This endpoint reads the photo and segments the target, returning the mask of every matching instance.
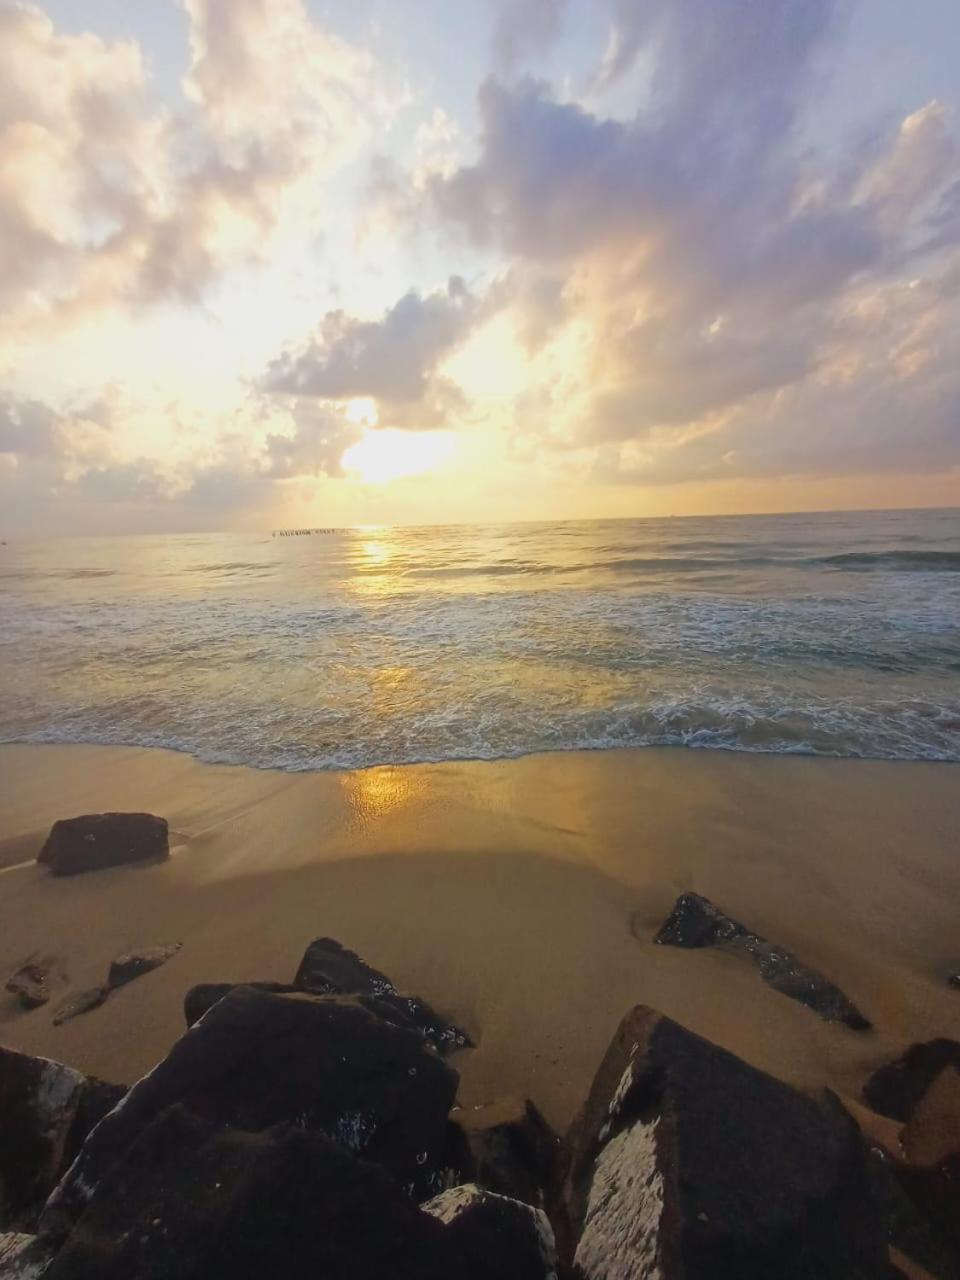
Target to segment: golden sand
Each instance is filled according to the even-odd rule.
[[[856,1096],[865,1073],[915,1039],[960,1034],[960,992],[946,986],[945,974],[960,963],[960,766],[844,761],[661,749],[557,754],[510,761],[390,767],[343,773],[290,774],[208,765],[172,752],[120,748],[7,746],[0,753],[0,973],[9,973],[35,950],[63,955],[74,990],[103,982],[111,958],[132,947],[182,940],[183,948],[168,964],[116,992],[102,1008],[54,1028],[53,1005],[24,1013],[10,996],[0,998],[0,1041],[114,1080],[131,1081],[154,1064],[183,1030],[182,994],[201,980],[291,980],[306,944],[319,934],[335,937],[466,1027],[478,1047],[457,1057],[463,1102],[475,1105],[508,1094],[532,1097],[559,1127],[571,1119],[620,1017],[636,1002],[648,1003],[784,1079]],[[691,952],[653,945],[652,937],[678,893],[695,890],[834,979],[877,1026],[869,1034],[828,1023],[764,985],[748,960],[713,949]],[[57,879],[31,862],[55,818],[108,809],[147,810],[169,818],[173,848],[170,862]]]

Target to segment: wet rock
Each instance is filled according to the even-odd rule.
[[[65,967],[62,960],[56,956],[39,954],[29,958],[6,982],[5,989],[17,997],[22,1007],[29,1010],[40,1007],[49,1001],[55,989],[65,981]]]
[[[868,1030],[872,1025],[841,990],[817,971],[805,965],[791,952],[746,929],[742,924],[729,918],[707,899],[693,893],[686,893],[678,898],[670,915],[654,939],[657,944],[693,948],[725,944],[750,955],[765,982],[781,993],[807,1006],[825,1020],[842,1022],[853,1030]]]
[[[139,861],[165,859],[169,856],[168,824],[165,819],[143,813],[105,813],[60,820],[55,823],[37,859],[38,863],[48,865],[55,876],[70,875]]]
[[[108,984],[111,989],[115,989],[163,965],[181,949],[183,943],[165,944],[123,954],[112,961],[109,970]]]
[[[465,1258],[476,1260],[473,1266],[483,1274],[515,1280],[556,1280],[557,1259],[553,1231],[545,1214],[540,1210],[522,1202],[493,1193],[475,1184],[467,1184],[443,1192],[423,1206],[424,1211],[446,1225],[446,1236],[455,1242]]]
[[[945,1067],[952,1066],[960,1070],[960,1042],[946,1038],[938,1038],[930,1041],[914,1044],[898,1059],[877,1069],[864,1086],[863,1095],[867,1105],[880,1114],[904,1122],[909,1120],[915,1107],[935,1079]]]
[[[420,1200],[448,1185],[443,1164],[448,1116],[459,1078],[414,1032],[387,1024],[349,997],[274,994],[240,987],[227,995],[173,1047],[166,1059],[132,1088],[123,1102],[97,1126],[43,1214],[44,1228],[60,1233],[77,1219],[95,1188],[148,1124],[167,1107],[178,1102],[211,1123],[256,1133],[286,1121],[321,1134],[386,1169],[406,1192]]]
[[[95,987],[72,994],[60,1005],[53,1019],[53,1025],[58,1026],[74,1018],[99,1007],[108,999],[110,992],[109,987]]]
[[[666,1280],[878,1280],[889,1275],[886,1242],[867,1182],[866,1154],[856,1126],[830,1094],[817,1101],[759,1071],[653,1011],[639,1006],[622,1023],[593,1083],[587,1103],[567,1137],[560,1202],[561,1254],[573,1255],[582,1280],[630,1280],[656,1276]]]
[[[0,1280],[39,1280],[44,1275],[53,1255],[45,1242],[32,1234],[13,1233],[0,1233]]]
[[[320,938],[313,941],[306,950],[294,980],[296,986],[310,992],[367,995],[383,1001],[382,1010],[391,1005],[441,1053],[451,1052],[472,1045],[467,1034],[441,1017],[424,1000],[399,993],[391,980],[334,939]]]
[[[77,1115],[86,1081],[82,1074],[58,1063],[0,1048],[0,1229],[31,1229],[42,1206],[64,1168],[71,1134]]]
[[[532,1102],[515,1099],[506,1099],[483,1107],[453,1110],[449,1119],[461,1138],[459,1163],[464,1181],[469,1180],[491,1191],[536,1206],[543,1206],[545,1192],[552,1180],[560,1141]]]

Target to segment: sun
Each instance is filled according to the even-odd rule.
[[[417,432],[392,428],[374,429],[367,428],[361,439],[344,453],[342,463],[345,470],[367,483],[378,484],[417,475],[434,470],[450,459],[455,451],[455,438],[451,432]]]

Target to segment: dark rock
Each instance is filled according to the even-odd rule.
[[[303,989],[292,984],[287,984],[257,981],[245,983],[215,983],[199,984],[188,991],[184,999],[184,1013],[187,1026],[192,1027],[211,1008],[232,991],[240,987],[247,987],[276,994],[299,994]]]
[[[465,1153],[458,1160],[462,1181],[474,1182],[491,1191],[536,1206],[543,1206],[545,1192],[553,1178],[560,1141],[532,1102],[515,1099],[506,1099],[480,1108],[454,1110],[449,1118],[463,1139],[459,1149]]]
[[[176,943],[161,945],[123,954],[112,961],[110,966],[108,984],[113,990],[163,965],[181,949],[182,943]]]
[[[622,1023],[593,1083],[588,1101],[567,1137],[559,1212],[562,1252],[573,1254],[582,1279],[659,1277],[666,1280],[878,1280],[889,1275],[886,1244],[867,1180],[866,1154],[856,1126],[831,1094],[816,1102],[649,1009],[638,1007]]]
[[[47,1243],[32,1234],[14,1233],[0,1233],[0,1280],[39,1280],[44,1275],[52,1257],[52,1253]]]
[[[32,1230],[43,1204],[107,1104],[116,1102],[119,1088],[90,1078],[60,1063],[0,1048],[0,1229]]]
[[[766,940],[725,915],[710,901],[694,893],[686,893],[678,898],[670,915],[654,939],[657,944],[693,948],[726,944],[751,956],[765,982],[781,993],[807,1006],[825,1020],[842,1022],[853,1030],[868,1030],[872,1025],[841,990],[817,971],[803,964],[793,953]]]
[[[49,1280],[280,1280],[504,1280],[545,1280],[550,1271],[533,1253],[542,1232],[544,1253],[552,1241],[543,1215],[493,1196],[477,1204],[472,1197],[459,1215],[427,1213],[405,1197],[387,1173],[313,1131],[283,1125],[255,1134],[226,1129],[174,1105],[155,1117],[103,1179],[48,1272]]]
[[[868,1168],[871,1190],[880,1211],[889,1245],[942,1280],[960,1280],[960,1264],[956,1250],[950,1241],[929,1218],[929,1197],[918,1179],[903,1163],[876,1149],[869,1151]]]
[[[960,971],[949,974],[947,980],[948,984],[956,988],[960,988]]]
[[[96,987],[72,994],[60,1005],[53,1019],[53,1024],[58,1026],[69,1020],[99,1007],[104,1004],[110,994],[110,989],[106,987]]]
[[[555,1280],[557,1260],[553,1232],[545,1213],[525,1203],[493,1193],[474,1184],[455,1187],[442,1193],[423,1206],[424,1211],[446,1225],[446,1237],[455,1241],[465,1259],[475,1259],[482,1274],[519,1280]]]
[[[62,984],[66,977],[63,961],[56,956],[48,955],[37,955],[29,958],[8,980],[5,985],[7,991],[17,996],[23,1008],[30,1010],[40,1007],[49,1001],[56,986]]]
[[[37,859],[38,863],[49,865],[54,875],[69,875],[138,861],[164,859],[169,856],[168,824],[165,819],[142,813],[105,813],[60,820],[55,823]]]
[[[916,1203],[921,1206],[937,1231],[949,1241],[960,1271],[960,1073],[953,1065],[943,1069],[917,1104],[903,1132],[902,1143],[909,1168],[904,1180]]]
[[[459,1078],[415,1033],[385,1023],[348,997],[286,996],[241,987],[229,993],[173,1047],[166,1059],[132,1088],[123,1102],[97,1126],[43,1214],[44,1228],[58,1233],[73,1224],[93,1190],[146,1126],[167,1107],[178,1102],[215,1124],[255,1133],[285,1122],[321,1133],[388,1170],[405,1192],[422,1199],[448,1185],[442,1163],[449,1111]]]
[[[472,1045],[471,1039],[464,1032],[438,1015],[425,1001],[399,993],[388,977],[334,939],[321,938],[313,941],[307,948],[294,980],[296,986],[310,992],[367,995],[383,1001],[380,1007],[383,1011],[390,1004],[441,1053],[451,1052]]]
[[[946,1066],[953,1066],[960,1069],[960,1042],[944,1037],[911,1046],[900,1058],[876,1070],[864,1086],[863,1097],[869,1107],[881,1114],[903,1122],[909,1121],[915,1107],[935,1079]]]

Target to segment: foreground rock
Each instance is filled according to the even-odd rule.
[[[693,893],[686,893],[678,898],[670,915],[654,939],[657,944],[691,948],[699,948],[722,944],[749,954],[757,966],[764,981],[781,993],[807,1006],[825,1020],[841,1022],[855,1030],[868,1030],[872,1025],[841,990],[817,971],[805,965],[792,953],[747,930],[744,926],[724,914],[709,900]]]
[[[44,1203],[91,1129],[120,1099],[126,1090],[91,1079],[59,1063],[0,1048],[0,1229],[8,1231],[32,1230]]]
[[[153,970],[162,966],[181,949],[182,944],[177,942],[126,953],[113,960],[109,968],[108,984],[111,989],[116,989]]]
[[[48,865],[55,876],[70,875],[140,861],[166,859],[169,855],[168,825],[165,819],[142,813],[105,813],[60,820],[55,823],[37,859],[38,863]]]
[[[638,1007],[623,1021],[596,1077],[588,1101],[568,1135],[561,1199],[562,1243],[584,1280],[773,1280],[880,1280],[889,1276],[886,1241],[867,1183],[866,1156],[857,1128],[831,1095],[815,1102],[649,1009]]]
[[[457,1165],[464,1181],[476,1182],[486,1189],[542,1208],[547,1188],[552,1184],[559,1147],[558,1139],[532,1102],[513,1099],[507,1099],[483,1107],[453,1110],[450,1118],[459,1142]]]
[[[0,1280],[39,1280],[44,1275],[51,1260],[52,1254],[45,1242],[30,1234],[16,1233],[0,1233]]]
[[[912,1045],[900,1058],[877,1069],[869,1079],[863,1089],[864,1100],[872,1110],[902,1122],[908,1122],[916,1106],[939,1074],[947,1067],[960,1068],[960,1042],[945,1037]]]
[[[442,1056],[470,1046],[472,1042],[465,1033],[435,1012],[427,1003],[418,997],[401,994],[386,975],[374,969],[358,956],[333,939],[322,938],[316,940],[308,947],[292,984],[270,982],[202,984],[191,989],[185,998],[184,1011],[187,1025],[192,1026],[218,1001],[239,985],[248,985],[255,989],[283,995],[303,991],[315,994],[355,995],[366,1008],[386,1021],[414,1030]]]
[[[453,1242],[464,1259],[474,1259],[482,1265],[484,1273],[496,1277],[508,1277],[512,1280],[542,1280],[546,1277],[556,1278],[557,1257],[553,1232],[546,1215],[542,1211],[522,1202],[493,1193],[474,1184],[467,1184],[444,1192],[423,1206],[424,1211],[447,1226],[447,1239]]]
[[[5,990],[16,996],[24,1009],[32,1010],[46,1004],[51,998],[55,989],[66,980],[65,966],[61,958],[51,955],[39,954],[31,957],[12,974],[5,984]]]
[[[151,1122],[172,1104],[180,1104],[209,1123],[255,1133],[286,1122],[319,1133],[386,1169],[400,1187],[419,1200],[447,1186],[444,1158],[448,1116],[459,1078],[414,1032],[385,1023],[349,997],[274,994],[239,987],[223,999],[174,1046],[167,1058],[132,1088],[125,1101],[98,1126],[42,1215],[44,1229],[60,1234],[75,1223],[95,1189]]]
[[[387,1173],[313,1131],[286,1126],[255,1134],[222,1128],[174,1106],[157,1116],[105,1177],[47,1273],[49,1280],[118,1280],[200,1277],[210,1280],[300,1280],[310,1277],[350,1280],[545,1280],[552,1274],[530,1243],[542,1229],[545,1252],[552,1246],[548,1225],[524,1207],[506,1205],[496,1221],[481,1222],[479,1211],[492,1216],[493,1206],[478,1206],[477,1216],[449,1221],[422,1210],[404,1196]]]
[[[903,1133],[902,1142],[909,1168],[901,1175],[904,1184],[940,1236],[950,1243],[956,1264],[952,1275],[960,1274],[960,1073],[952,1065],[943,1069],[917,1104]]]

